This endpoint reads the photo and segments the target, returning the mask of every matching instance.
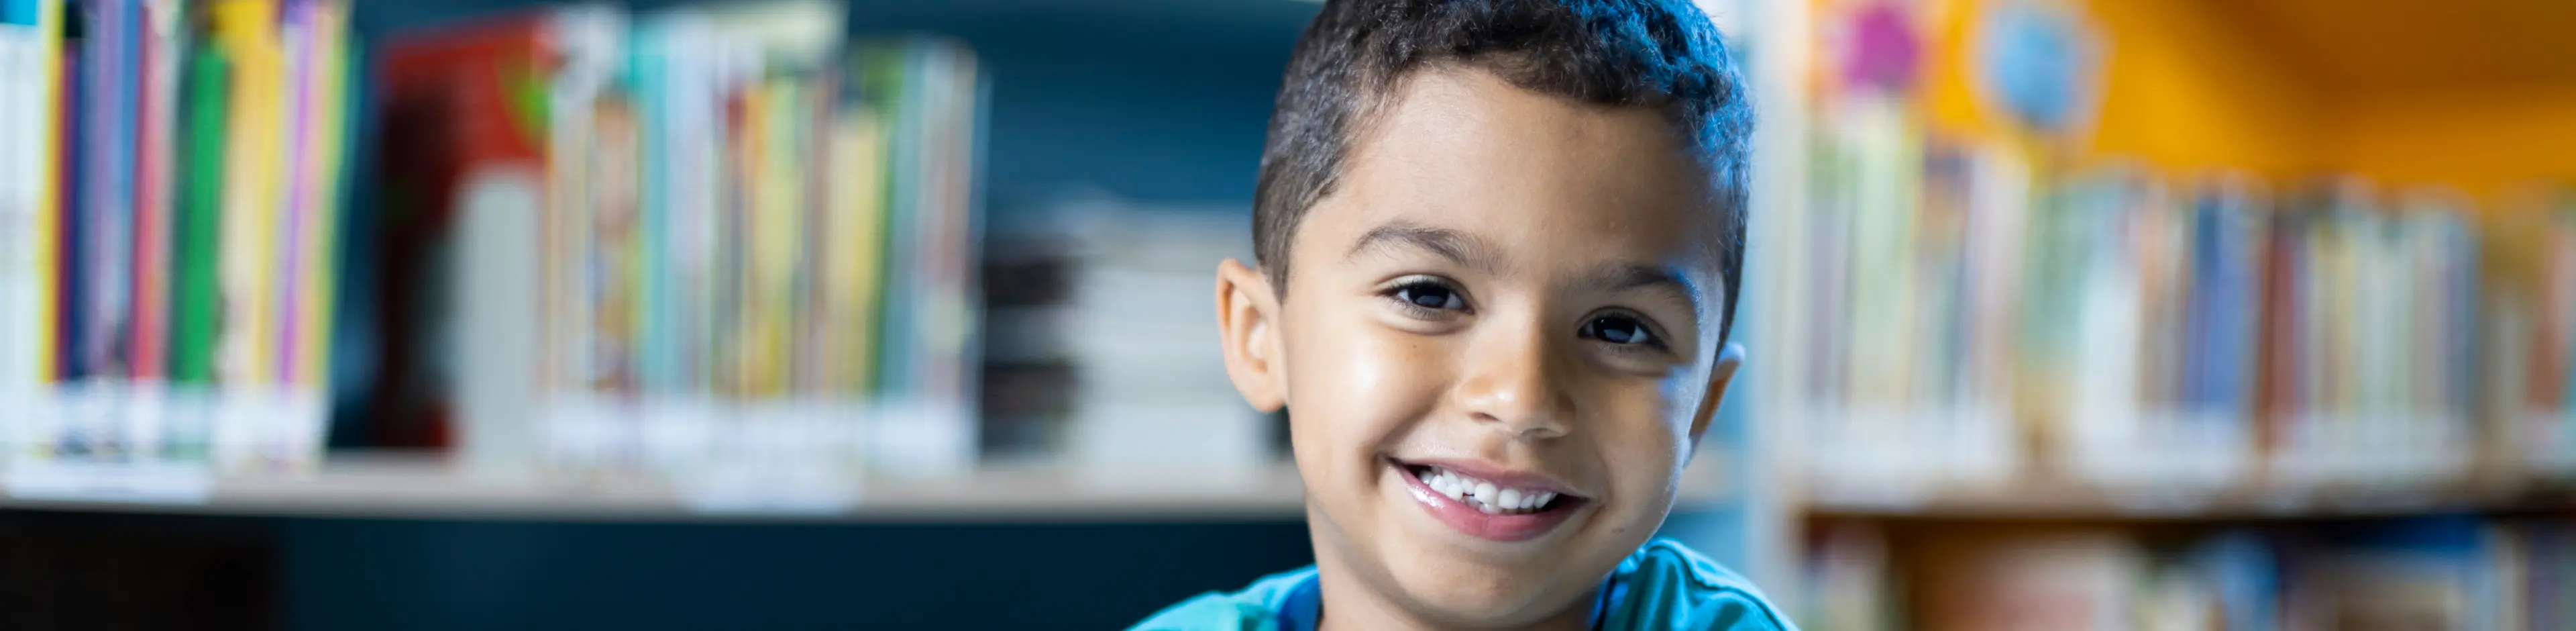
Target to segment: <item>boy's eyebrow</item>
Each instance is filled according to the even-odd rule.
[[[1616,291],[1646,288],[1669,290],[1692,302],[1695,309],[1702,296],[1696,287],[1678,270],[1669,267],[1631,263],[1608,266],[1591,276],[1587,284]]]
[[[1346,256],[1355,257],[1372,248],[1409,246],[1429,251],[1461,265],[1483,269],[1490,269],[1490,259],[1482,254],[1487,249],[1473,236],[1454,230],[1426,226],[1404,221],[1395,221],[1373,228],[1358,239]]]

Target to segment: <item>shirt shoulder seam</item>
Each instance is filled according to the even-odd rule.
[[[1703,561],[1714,567],[1714,562],[1707,562],[1679,543],[1668,539],[1656,539],[1648,544],[1649,554],[1658,552],[1671,555],[1685,567],[1683,572],[1695,586],[1711,591],[1711,598],[1729,596],[1744,602],[1763,615],[1772,629],[1786,631],[1790,629],[1781,615],[1766,598],[1736,581],[1715,576],[1701,567]]]

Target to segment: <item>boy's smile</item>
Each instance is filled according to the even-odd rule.
[[[1498,541],[1523,541],[1544,535],[1563,522],[1585,503],[1586,498],[1543,474],[1524,472],[1505,472],[1474,460],[1406,461],[1389,459],[1413,499],[1446,525],[1473,536]]]
[[[1680,471],[1733,371],[1738,353],[1719,351],[1721,287],[1709,168],[1692,157],[1685,134],[1652,107],[1595,107],[1520,89],[1483,70],[1436,66],[1411,75],[1360,125],[1334,186],[1300,221],[1291,244],[1288,286],[1276,293],[1262,273],[1230,261],[1219,271],[1218,296],[1231,377],[1254,406],[1291,408],[1293,453],[1306,484],[1327,626],[1334,628],[1581,627],[1601,578],[1654,532],[1673,502]]]

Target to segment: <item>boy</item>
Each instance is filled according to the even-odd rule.
[[[1681,472],[1743,356],[1727,339],[1741,259],[1751,102],[1711,23],[1682,0],[1330,0],[1297,45],[1269,132],[1255,199],[1256,270],[1229,259],[1218,269],[1217,298],[1229,377],[1254,407],[1292,410],[1292,447],[1304,486],[1316,567],[1265,578],[1240,593],[1203,595],[1156,614],[1138,629],[1791,629],[1744,580],[1670,541],[1646,542],[1672,507]]]

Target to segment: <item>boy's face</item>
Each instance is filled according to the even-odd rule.
[[[1719,359],[1719,283],[1706,168],[1690,157],[1668,121],[1650,108],[1597,108],[1521,90],[1481,70],[1431,69],[1414,74],[1352,147],[1336,189],[1309,209],[1295,233],[1284,300],[1258,272],[1229,261],[1221,270],[1218,291],[1231,377],[1255,406],[1292,410],[1292,444],[1303,477],[1328,614],[1338,625],[1516,626],[1580,621],[1601,578],[1654,532],[1674,501],[1680,471],[1737,362],[1732,349]]]

